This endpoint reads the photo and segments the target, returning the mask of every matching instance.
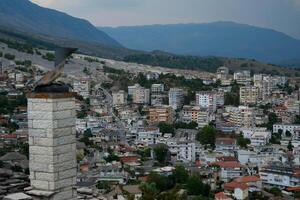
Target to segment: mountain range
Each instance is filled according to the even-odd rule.
[[[290,60],[294,61],[300,57],[300,41],[285,34],[274,30],[247,25],[230,22],[213,22],[215,23],[192,24],[155,25],[124,27],[118,27],[114,28],[108,27],[99,27],[99,29],[105,32],[120,43],[128,48],[147,51],[159,50],[182,55],[207,56],[213,56],[230,57],[255,59],[266,62],[276,63],[289,62]]]
[[[54,10],[46,8],[41,7],[33,3],[28,0],[0,0],[0,26],[4,28],[13,29],[19,31],[40,34],[44,35],[49,36],[57,37],[61,39],[68,39],[95,43],[110,46],[117,47],[121,47],[121,45],[105,33],[96,28],[92,24],[85,20],[73,17],[64,13]]]

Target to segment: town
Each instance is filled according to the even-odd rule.
[[[210,73],[188,70],[170,70],[122,62],[75,54],[67,65],[81,65],[76,72],[64,75],[63,80],[70,84],[73,92],[77,93],[75,106],[76,112],[76,187],[78,199],[91,199],[116,200],[131,199],[135,200],[172,199],[183,199],[200,200],[211,199],[222,200],[239,199],[300,199],[300,91],[296,80],[285,75],[256,73],[247,69],[232,71],[226,66],[220,66],[215,73]],[[33,119],[29,118],[27,96],[32,80],[38,80],[47,70],[27,59],[19,60],[9,53],[2,53],[0,78],[0,199],[14,199],[9,197],[29,187],[30,156],[37,156],[29,147],[32,142],[32,136],[28,133]],[[34,49],[36,55],[48,62],[53,55],[42,50]],[[2,48],[8,48],[4,43]]]

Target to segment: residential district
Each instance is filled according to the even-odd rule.
[[[77,199],[130,200],[165,200],[174,199],[182,200],[189,199],[194,200],[211,199],[222,200],[239,199],[300,199],[300,95],[298,85],[289,77],[272,74],[255,73],[251,70],[231,71],[225,66],[220,66],[214,74],[209,74],[201,78],[189,74],[182,75],[171,72],[167,73],[159,71],[126,70],[125,64],[76,54],[73,59],[80,59],[87,65],[76,75],[64,75],[63,81],[70,84],[72,91],[77,93],[75,106],[76,112],[76,166],[74,186],[76,190]],[[2,60],[9,64],[5,66],[1,64],[0,83],[0,199],[33,199],[24,193],[32,185],[37,184],[41,186],[46,182],[40,181],[34,182],[31,172],[38,168],[34,163],[29,164],[29,159],[36,159],[38,148],[29,150],[30,145],[35,144],[32,140],[33,131],[29,132],[35,122],[28,110],[33,109],[34,105],[27,102],[28,87],[33,80],[37,80],[45,73],[45,69],[36,66],[29,61],[15,61],[7,56]],[[39,159],[46,163],[47,158],[41,153]],[[134,65],[127,62],[126,66]]]

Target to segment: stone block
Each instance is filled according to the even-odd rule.
[[[42,138],[47,136],[47,132],[46,129],[31,129],[33,128],[29,129],[28,133],[30,137],[38,137]]]
[[[57,128],[72,127],[75,125],[76,125],[76,121],[75,118],[67,118],[65,119],[57,120]]]
[[[47,134],[47,137],[51,137],[55,138],[65,136],[72,135],[73,131],[73,127],[64,127],[62,128],[48,129],[46,130]]]
[[[58,173],[53,173],[39,172],[35,172],[35,179],[38,180],[43,181],[47,181],[51,182],[59,180],[59,178]]]
[[[49,182],[47,181],[35,180],[31,180],[31,186],[36,189],[47,190],[49,190]]]
[[[72,168],[74,169],[71,169],[59,172],[58,177],[60,178],[58,179],[63,179],[76,177],[77,173],[77,168]]]
[[[57,121],[55,120],[33,120],[33,127],[31,128],[36,129],[52,129],[57,128]]]
[[[70,110],[74,109],[76,108],[75,101],[65,101],[61,102],[58,102],[52,105],[54,105],[54,107],[53,107],[55,111]]]

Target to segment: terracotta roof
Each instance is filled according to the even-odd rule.
[[[261,180],[259,177],[255,176],[243,176],[245,177],[241,177],[234,180],[235,181],[241,183],[243,183],[256,182]]]
[[[226,190],[231,190],[231,191],[237,188],[239,188],[243,190],[247,189],[248,187],[248,185],[241,183],[237,183],[239,182],[231,181],[233,182],[225,183],[224,188]]]
[[[238,159],[232,156],[220,156],[222,157],[218,157],[217,160],[220,161],[227,162],[231,161],[235,161],[238,162]]]
[[[216,144],[219,145],[232,145],[236,144],[236,140],[232,138],[216,138]]]
[[[140,157],[134,156],[123,156],[125,157],[121,157],[120,160],[122,163],[138,162],[139,158]]]
[[[215,194],[215,199],[218,200],[233,200],[231,198],[227,196],[224,192],[220,192]]]
[[[239,162],[235,161],[226,161],[228,162],[218,161],[220,162],[216,162],[212,163],[212,165],[216,165],[221,167],[222,168],[235,168],[242,167],[242,166]]]
[[[288,187],[286,190],[290,192],[299,191],[300,191],[300,187],[299,186],[297,187]]]

